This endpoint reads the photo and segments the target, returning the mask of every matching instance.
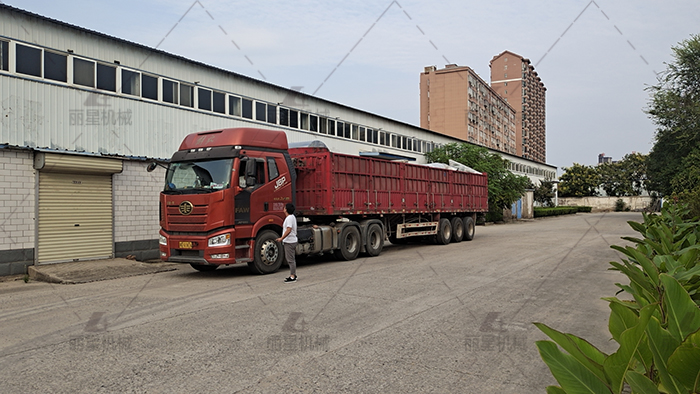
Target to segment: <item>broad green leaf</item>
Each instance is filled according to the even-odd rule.
[[[643,235],[645,235],[647,230],[647,228],[644,224],[636,222],[631,221],[627,221],[628,225],[634,230],[638,232]]]
[[[676,279],[663,273],[660,277],[665,289],[664,306],[667,316],[668,331],[680,342],[683,341],[686,336],[696,331],[700,328],[700,310],[687,292]]]
[[[601,299],[612,303],[616,303],[626,308],[632,309],[633,310],[637,310],[641,309],[641,308],[637,302],[633,301],[623,300],[619,300],[618,298],[614,297],[604,297]],[[623,286],[618,284],[617,285],[622,288]]]
[[[661,382],[665,389],[670,394],[680,394],[684,392],[678,381],[669,374],[668,369],[668,360],[671,355],[679,345],[680,341],[676,340],[672,334],[666,330],[662,328],[660,322],[655,318],[651,318],[647,327],[647,337],[650,349],[653,355],[654,362]]]
[[[672,276],[681,283],[685,283],[689,281],[694,277],[700,275],[700,263],[695,266],[687,270],[683,271],[682,270],[673,275]]]
[[[637,314],[622,304],[622,302],[611,302],[609,305],[611,313],[608,325],[609,326],[609,330],[615,340],[619,343],[621,334],[626,330],[638,324],[639,318]]]
[[[571,334],[566,334],[551,328],[544,324],[540,323],[533,323],[543,332],[578,361],[587,369],[592,372],[602,381],[606,381],[605,374],[603,368],[603,363],[607,355],[585,340]]]
[[[614,393],[620,393],[622,389],[625,373],[632,368],[635,354],[644,341],[646,328],[653,312],[657,306],[654,304],[643,307],[640,312],[639,322],[635,326],[628,329],[620,335],[620,346],[616,352],[608,357],[604,363],[604,369],[611,383],[611,387]]]
[[[635,297],[639,303],[643,300],[647,300],[647,304],[649,303],[658,302],[657,297],[654,293],[656,292],[655,287],[647,278],[644,274],[642,270],[624,260],[622,264],[615,262],[610,262],[614,269],[618,270],[627,276],[630,280],[630,285],[639,291],[631,294]],[[637,288],[634,287],[636,284]]]
[[[603,382],[594,374],[586,368],[572,356],[564,353],[560,350],[554,342],[548,341],[537,341],[536,344],[542,358],[563,390],[568,394],[597,394],[612,393],[607,385]]]
[[[568,394],[564,390],[557,386],[548,386],[546,390],[546,393],[549,394]]]
[[[700,332],[696,331],[688,336],[685,341],[681,344],[669,358],[668,363],[668,370],[670,374],[694,393],[697,393],[700,388]]]
[[[658,394],[660,393],[656,386],[649,378],[644,375],[637,372],[632,371],[628,371],[626,375],[626,380],[629,384],[633,394]]]
[[[659,286],[659,270],[656,264],[651,260],[644,254],[635,249],[628,246],[627,249],[629,249],[630,253],[634,260],[642,266],[645,274],[651,279],[654,286]]]
[[[639,318],[634,311],[618,303],[610,303],[611,312],[609,320],[609,330],[616,341],[620,344],[621,338],[621,334],[628,329],[633,327],[638,324]],[[643,363],[644,371],[652,366],[652,354],[646,341],[639,346],[636,354],[639,361]]]

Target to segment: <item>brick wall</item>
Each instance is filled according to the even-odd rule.
[[[157,244],[159,226],[159,194],[163,187],[165,172],[163,168],[159,167],[151,173],[146,172],[147,163],[142,161],[124,161],[122,173],[114,174],[113,181],[114,206],[115,250],[116,257],[125,257],[133,254],[138,260],[158,259]]]
[[[36,186],[33,165],[33,155],[31,151],[16,151],[4,149],[0,149],[0,201],[0,275],[8,275],[26,273],[26,265],[33,265],[35,241],[35,194]]]

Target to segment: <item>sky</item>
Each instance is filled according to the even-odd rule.
[[[472,67],[485,81],[490,81],[489,60],[506,49],[530,59],[546,87],[547,162],[562,169],[576,163],[595,166],[600,152],[617,160],[632,152],[648,153],[654,142],[655,126],[644,111],[650,102],[648,87],[658,83],[657,78],[673,60],[671,47],[700,33],[700,0],[598,0],[594,1],[502,0],[483,1],[463,0],[424,1],[362,0],[233,1],[215,0],[135,0],[109,1],[1,0],[0,2],[41,15],[162,50],[278,85],[290,88],[396,120],[419,126],[419,76],[426,65],[442,68],[449,63]]]

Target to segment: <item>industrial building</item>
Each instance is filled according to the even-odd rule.
[[[146,173],[148,160],[166,161],[178,147],[184,136],[192,132],[233,127],[275,128],[285,131],[291,143],[318,139],[335,152],[425,162],[423,153],[458,139],[415,126],[326,100],[124,40],[0,4],[0,194],[0,275],[25,273],[28,265],[129,256],[142,260],[158,258],[159,194],[163,187],[164,169]],[[555,176],[556,167],[508,155],[515,172],[537,179]]]

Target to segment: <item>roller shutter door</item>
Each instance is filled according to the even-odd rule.
[[[113,257],[113,223],[112,178],[111,174],[90,174],[43,172],[39,171],[38,237],[38,263],[45,263],[86,260]]]

